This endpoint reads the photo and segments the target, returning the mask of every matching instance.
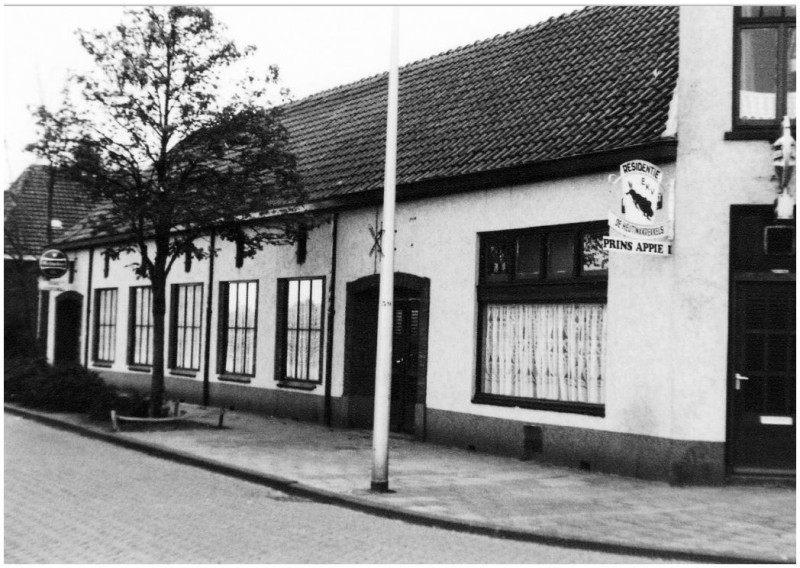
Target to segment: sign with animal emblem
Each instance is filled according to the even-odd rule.
[[[629,237],[648,240],[652,239],[659,240],[667,238],[667,215],[664,206],[664,194],[662,190],[663,171],[651,163],[641,160],[633,160],[620,165],[621,176],[614,182],[620,184],[617,193],[617,214],[612,207],[610,218],[610,227]]]
[[[668,197],[664,189],[662,169],[644,160],[631,160],[620,165],[620,177],[611,176],[610,181],[618,185],[614,193],[614,200],[609,215],[609,225],[621,239],[612,237],[604,242],[604,248],[649,254],[671,255],[671,246],[648,247],[645,243],[667,243],[672,240],[672,226],[671,209],[668,205]]]

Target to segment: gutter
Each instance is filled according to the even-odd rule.
[[[335,306],[336,272],[337,262],[338,212],[334,212],[332,222],[331,274],[329,287],[328,302],[327,339],[324,399],[324,421],[325,425],[330,427],[332,422],[332,368],[334,329]]]
[[[210,360],[210,354],[211,322],[213,310],[213,293],[214,271],[214,261],[215,257],[214,250],[215,246],[216,234],[213,229],[210,234],[209,257],[209,265],[208,288],[206,312],[206,334],[204,354],[203,389],[203,406],[208,407],[210,403],[210,372],[209,368]]]
[[[87,300],[86,319],[84,354],[84,367],[88,369],[89,357],[89,348],[90,338],[91,320],[92,292],[93,263],[94,255],[94,246],[89,251],[89,263],[87,279],[87,291],[86,296]]]

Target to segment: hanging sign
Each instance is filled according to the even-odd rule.
[[[619,185],[615,188],[613,205],[609,213],[609,227],[615,231],[608,237],[604,238],[604,248],[644,254],[671,255],[672,225],[671,208],[667,206],[668,199],[663,182],[663,170],[645,160],[631,160],[620,165],[620,177],[611,176],[610,181]]]
[[[45,278],[50,279],[55,279],[65,275],[69,269],[69,260],[66,254],[62,251],[55,249],[51,249],[42,253],[39,259],[39,265],[40,271]]]

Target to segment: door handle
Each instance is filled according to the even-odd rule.
[[[738,373],[735,373],[735,390],[740,390],[741,386],[741,381],[745,381],[749,380],[749,377],[744,376]]]

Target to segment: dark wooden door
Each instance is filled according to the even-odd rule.
[[[81,297],[76,294],[69,293],[60,296],[56,299],[54,360],[55,364],[76,363],[80,362],[80,338],[82,303]]]
[[[796,326],[795,305],[795,283],[790,281],[740,281],[734,283],[731,386],[732,416],[732,464],[734,473],[749,473],[791,471],[795,469],[796,410],[795,405],[796,381],[795,354]]]
[[[394,303],[393,334],[393,359],[390,416],[390,429],[395,432],[413,433],[418,379],[419,331],[419,298],[397,298]]]
[[[393,341],[391,399],[390,408],[390,430],[394,432],[413,433],[419,371],[419,334],[420,300],[416,294],[397,288],[395,292],[393,319]],[[352,335],[349,344],[350,357],[348,393],[352,396],[374,398],[374,388],[377,340],[378,306],[377,289],[352,297],[347,310],[352,310],[353,320],[348,333]],[[351,407],[350,424],[357,427],[373,427],[373,410],[371,401],[368,407]]]

